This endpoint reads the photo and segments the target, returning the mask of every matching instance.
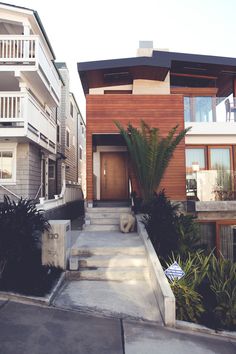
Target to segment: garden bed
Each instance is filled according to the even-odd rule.
[[[23,293],[21,293],[17,291],[5,291],[0,289],[0,300],[7,300],[18,301],[24,303],[38,303],[48,305],[50,305],[52,301],[56,295],[59,289],[64,281],[65,277],[65,272],[61,272],[60,276],[55,279],[54,280],[51,287],[48,291],[44,296],[31,295],[27,295]]]

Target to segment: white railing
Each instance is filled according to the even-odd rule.
[[[30,62],[35,61],[36,55],[36,44],[37,36],[32,36],[12,35],[0,35],[0,61],[9,62],[16,62],[14,61]]]
[[[56,70],[48,53],[39,36],[33,35],[28,36],[22,35],[0,35],[0,64],[6,65],[10,64],[23,65],[35,65],[36,68],[42,75],[53,95],[55,95],[58,101],[60,97],[61,83]]]
[[[1,131],[0,136],[27,136],[41,145],[53,151],[55,150],[56,142],[56,124],[49,115],[45,112],[41,106],[31,94],[27,92],[0,92],[0,127]],[[2,126],[1,123],[9,123]]]
[[[61,206],[74,201],[83,200],[83,196],[81,188],[77,185],[67,185],[63,182],[62,190],[60,195],[56,195],[54,199],[44,200],[44,198],[40,198],[40,203],[35,206],[39,209],[46,210],[48,210],[53,209]]]
[[[8,119],[14,120],[18,120],[22,121],[23,119],[23,108],[22,106],[24,94],[20,92],[1,92],[0,95],[0,116],[1,122],[6,121],[10,120]]]

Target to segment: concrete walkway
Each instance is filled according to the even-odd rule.
[[[145,250],[142,241],[136,233],[127,234],[123,234],[119,232],[93,232],[83,231],[78,234],[78,239],[73,245],[71,253],[78,258],[79,263],[84,265],[79,272],[71,272],[71,280],[67,281],[64,286],[54,300],[53,305],[58,308],[71,309],[94,314],[100,314],[120,318],[140,319],[162,324],[162,320],[156,300],[149,280]],[[73,230],[73,238],[75,238],[74,232]]]
[[[166,354],[235,354],[236,350],[236,342],[224,339],[218,339],[213,337],[198,335],[194,335],[164,328],[164,327],[143,322],[131,321],[116,319],[110,319],[81,314],[77,312],[61,310],[50,307],[43,307],[10,302],[0,302],[0,354],[41,354],[45,353],[56,354]]]

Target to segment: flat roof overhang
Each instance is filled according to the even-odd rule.
[[[201,80],[209,80],[204,84],[210,87],[213,85],[219,89],[218,96],[226,95],[232,88],[232,82],[234,77],[236,77],[236,58],[223,57],[171,52],[159,51],[154,50],[151,57],[139,57],[107,60],[78,63],[78,70],[83,88],[86,95],[91,87],[92,88],[130,84],[136,79],[158,80],[161,81],[165,80],[167,73],[170,72],[171,78],[174,86],[178,86],[178,79],[176,77],[184,77],[195,78]],[[184,79],[182,79],[184,84]]]

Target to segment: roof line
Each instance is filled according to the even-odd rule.
[[[44,36],[50,50],[55,61],[56,57],[50,42],[44,27],[40,18],[37,11],[30,8],[20,6],[7,3],[1,2],[0,1],[0,5],[4,5],[7,6],[24,10],[31,11],[33,14]]]

